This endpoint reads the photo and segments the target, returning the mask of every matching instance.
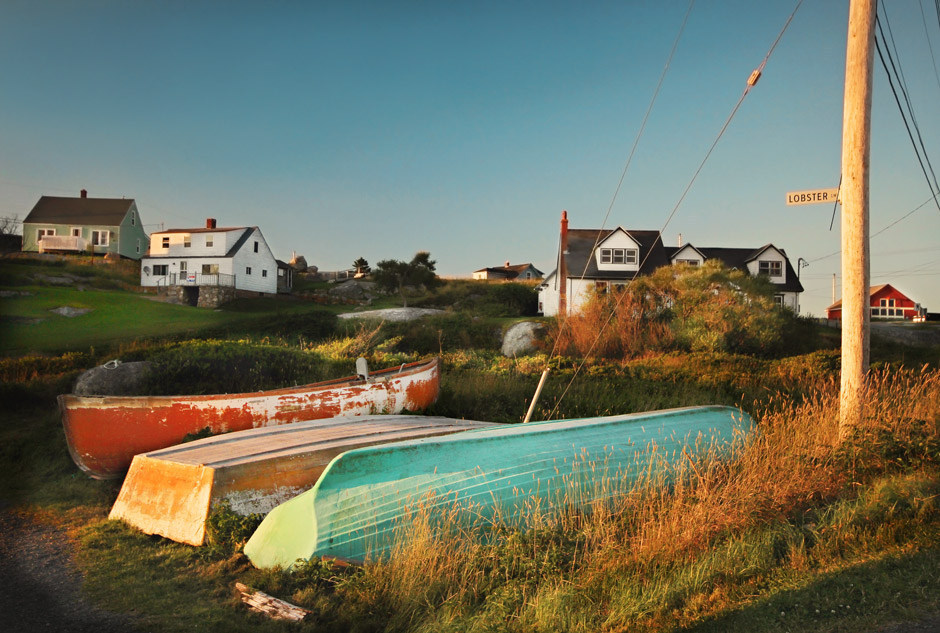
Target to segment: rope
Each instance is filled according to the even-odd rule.
[[[696,0],[690,0],[690,2],[661,73],[655,89],[638,130],[616,186],[602,223],[596,237],[594,245],[591,250],[592,254],[596,250],[606,226],[613,207],[618,196],[635,153],[663,84],[682,35],[683,34],[693,7]],[[555,356],[560,335],[566,324],[563,320],[559,331],[559,335],[549,355],[549,359]],[[590,260],[586,260],[579,279],[584,280]],[[559,261],[556,270],[560,269],[560,259],[561,255],[559,246]],[[556,283],[559,278],[556,274]]]

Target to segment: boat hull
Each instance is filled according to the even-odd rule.
[[[333,458],[348,450],[403,440],[443,435],[495,425],[491,423],[437,417],[409,415],[380,415],[296,422],[285,426],[252,429],[199,440],[135,456],[108,518],[123,521],[147,534],[157,534],[179,542],[200,546],[206,538],[205,523],[213,508],[223,504],[239,515],[265,514],[280,504],[312,487]]]
[[[437,399],[440,388],[440,360],[434,359],[372,373],[367,381],[353,377],[282,389],[250,393],[195,396],[163,396],[131,397],[119,396],[86,397],[61,394],[58,400],[68,447],[74,462],[87,474],[98,479],[116,478],[125,473],[135,455],[179,444],[188,435],[207,430],[214,435],[253,428],[281,425],[306,420],[423,410]]]
[[[455,507],[473,508],[472,515],[511,523],[525,518],[525,506],[537,505],[544,513],[567,507],[583,507],[628,489],[640,476],[652,474],[683,456],[714,447],[724,450],[753,425],[749,417],[738,410],[725,407],[694,407],[631,415],[543,422],[479,430],[446,437],[411,441],[348,451],[335,458],[312,489],[273,509],[246,544],[244,551],[257,567],[290,567],[298,560],[323,555],[357,562],[387,556],[397,539],[408,538],[401,530],[417,507],[436,517]]]

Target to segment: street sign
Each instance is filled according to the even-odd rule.
[[[823,189],[792,192],[787,192],[787,205],[798,205],[824,203],[835,203],[838,199],[839,188]]]

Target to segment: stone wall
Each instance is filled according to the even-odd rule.
[[[166,289],[166,302],[183,305],[192,305],[191,298],[193,293],[198,292],[198,299],[195,303],[196,307],[215,309],[228,302],[232,301],[236,296],[236,292],[233,287],[215,286],[172,286]]]
[[[236,294],[235,288],[223,286],[200,286],[197,307],[213,308],[217,308],[235,298]]]

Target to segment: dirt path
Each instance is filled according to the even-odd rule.
[[[79,633],[104,633],[112,632],[132,633],[143,629],[137,628],[129,617],[105,611],[88,603],[81,594],[82,577],[71,558],[72,544],[63,530],[0,506],[0,576],[2,583],[0,594],[0,632],[13,633],[43,631],[64,631]]]

